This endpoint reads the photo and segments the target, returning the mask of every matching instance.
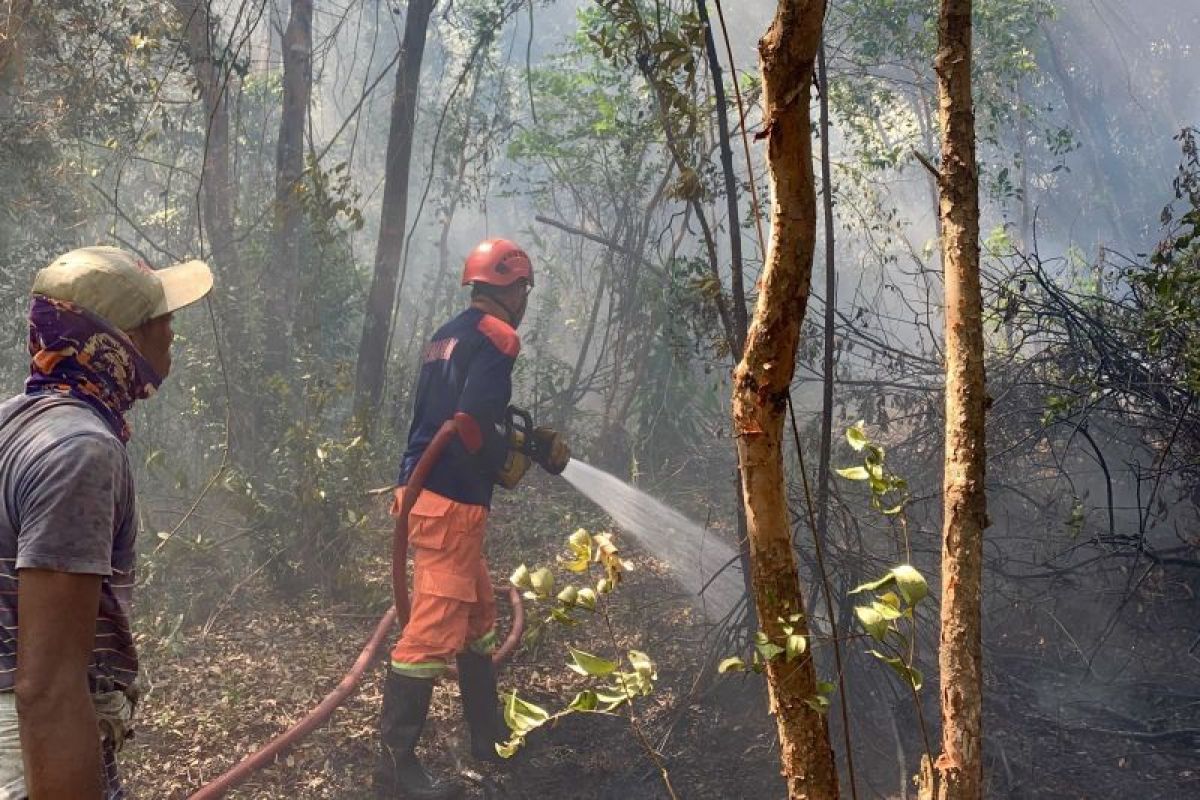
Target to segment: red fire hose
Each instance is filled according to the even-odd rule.
[[[396,606],[391,607],[380,620],[373,633],[350,670],[329,694],[299,722],[244,759],[218,778],[205,785],[190,796],[189,800],[215,800],[242,783],[259,770],[273,763],[275,759],[327,721],[334,711],[346,701],[357,687],[392,626],[399,619],[402,626],[408,617],[407,566],[407,516],[420,493],[430,469],[457,431],[455,423],[449,420],[433,439],[415,468],[402,497],[393,543],[392,580],[397,602],[403,604],[402,614],[398,614]],[[512,610],[512,624],[508,636],[492,656],[493,664],[498,668],[504,664],[519,645],[525,626],[525,615],[520,593],[510,585],[508,595]]]
[[[346,701],[358,686],[396,619],[395,607],[391,607],[380,620],[372,635],[348,673],[318,705],[296,724],[244,759],[218,778],[205,785],[190,796],[189,800],[215,800],[224,796],[230,790],[243,783],[259,770],[270,765],[281,755],[327,721],[334,711]],[[514,587],[508,587],[508,593],[513,615],[511,629],[505,640],[492,656],[493,663],[498,668],[506,662],[519,645],[525,626],[525,616],[520,594]]]
[[[327,720],[334,710],[346,700],[358,685],[380,645],[397,617],[393,606],[381,619],[370,639],[349,672],[329,695],[298,723],[246,758],[217,779],[207,784],[191,796],[190,800],[211,800],[222,797],[230,790],[245,781],[255,772],[273,763],[275,758]]]
[[[401,626],[406,623],[410,612],[407,580],[408,518],[434,465],[450,442],[459,435],[457,423],[452,419],[445,422],[427,446],[414,468],[401,494],[397,513],[393,540],[392,573],[393,596]]]

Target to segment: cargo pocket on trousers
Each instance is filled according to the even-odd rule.
[[[414,592],[471,603],[477,601],[476,582],[473,576],[465,576],[451,572],[428,569],[415,571],[414,578]]]
[[[417,500],[409,516],[409,546],[438,550],[443,549],[451,525],[452,517],[450,513],[453,504],[451,500],[435,493],[424,491]]]

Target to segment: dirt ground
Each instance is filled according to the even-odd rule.
[[[300,718],[333,687],[361,651],[379,617],[356,604],[285,603],[259,583],[251,583],[215,617],[175,633],[169,647],[147,634],[142,641],[144,671],[150,690],[142,705],[137,738],[122,763],[135,798],[183,798]],[[678,798],[784,797],[771,723],[758,676],[724,678],[696,686],[708,650],[710,629],[688,605],[663,568],[628,549],[635,568],[612,597],[612,617],[619,646],[647,651],[659,669],[655,692],[633,708],[640,730],[661,755]],[[524,755],[507,771],[477,765],[471,759],[454,682],[438,685],[421,749],[426,765],[445,774],[457,774],[474,798],[669,798],[661,774],[623,716],[575,715],[530,736]],[[368,798],[376,739],[375,728],[384,670],[382,659],[348,703],[299,747],[229,796],[243,798]],[[532,490],[497,508],[488,540],[495,583],[502,586],[517,563],[553,564],[571,531],[581,525],[600,531],[600,519],[579,508],[537,502]],[[521,697],[551,710],[565,706],[589,681],[567,669],[567,644],[611,657],[611,641],[596,620],[574,629],[552,626],[534,649],[521,648],[500,678],[501,690],[516,689]],[[376,560],[374,582],[385,578],[384,561]]]
[[[364,537],[363,591],[339,604],[286,600],[254,580],[170,634],[140,633],[147,685],[136,741],[122,757],[127,780],[137,798],[183,798],[300,718],[331,690],[356,658],[386,605],[386,527],[381,516],[375,533]],[[987,797],[1168,800],[1200,796],[1200,735],[1195,730],[1200,719],[1200,669],[1187,670],[1188,659],[1164,668],[1136,691],[1087,685],[1067,659],[1041,646],[1041,634],[1014,623],[1002,649],[989,650],[986,720]],[[500,678],[502,688],[551,710],[563,707],[588,681],[566,668],[568,643],[604,656],[632,647],[647,652],[658,666],[657,690],[634,707],[641,732],[661,755],[677,798],[783,798],[773,726],[758,676],[700,676],[715,651],[710,629],[688,605],[662,565],[644,558],[630,542],[617,538],[636,567],[613,597],[612,610],[616,647],[596,621],[569,630],[556,625],[535,648],[521,648]],[[442,773],[459,775],[472,798],[637,800],[669,797],[662,777],[625,718],[577,714],[532,735],[522,758],[506,772],[479,766],[471,761],[454,683],[439,684],[421,750],[426,764]],[[381,659],[358,691],[327,725],[230,796],[260,799],[369,798],[383,666]],[[498,504],[487,544],[495,581],[502,585],[516,564],[551,565],[576,526],[603,531],[604,520],[572,496],[537,483]],[[914,793],[897,791],[899,771],[890,721],[864,713],[854,719],[860,798],[910,798]],[[1178,733],[1125,735],[1135,710],[1144,718],[1147,707],[1160,709],[1160,729]],[[850,694],[882,691],[891,674],[876,670],[855,678]],[[930,717],[936,720],[936,681],[925,689]],[[153,594],[138,601],[153,608]]]

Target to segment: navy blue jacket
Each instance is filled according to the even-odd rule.
[[[458,419],[460,436],[450,443],[428,477],[425,488],[459,502],[490,507],[496,475],[507,458],[508,444],[498,426],[502,426],[512,390],[511,372],[520,349],[520,338],[509,324],[472,306],[445,324],[424,348],[407,446],[400,467],[398,484],[404,486],[427,446],[447,419]]]

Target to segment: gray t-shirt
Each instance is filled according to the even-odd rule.
[[[15,677],[18,614],[17,591],[19,570],[33,568],[104,576],[89,681],[93,692],[128,688],[137,676],[138,662],[129,621],[135,566],[136,514],[133,480],[125,448],[96,411],[71,397],[20,395],[0,404],[0,592],[0,691],[12,690]]]

